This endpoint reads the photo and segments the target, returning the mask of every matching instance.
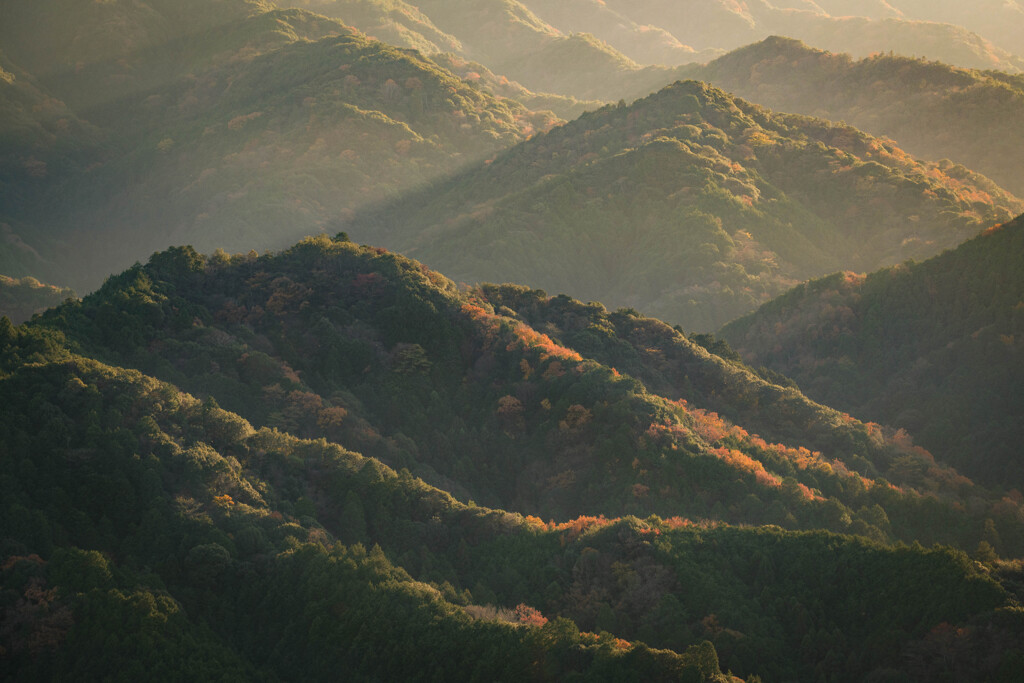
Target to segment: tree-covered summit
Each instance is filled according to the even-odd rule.
[[[461,281],[515,281],[617,306],[631,306],[691,329],[710,331],[807,278],[843,268],[868,269],[932,255],[1019,211],[1024,205],[984,177],[953,164],[917,161],[892,143],[838,123],[770,112],[701,82],[679,82],[629,105],[604,107],[519,144],[486,162],[418,192],[363,210],[342,225],[356,238],[383,244],[409,254]]]

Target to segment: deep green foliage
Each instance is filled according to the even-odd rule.
[[[1019,662],[1021,631],[1005,590],[954,550],[894,548],[836,535],[690,525],[682,520],[581,518],[561,525],[464,504],[408,475],[324,441],[303,441],[278,430],[252,428],[244,419],[148,377],[68,353],[59,334],[36,326],[3,329],[0,398],[9,409],[0,416],[2,586],[0,594],[1,673],[14,681],[116,672],[123,678],[241,680],[334,680],[339,670],[356,679],[559,680],[723,680],[718,663],[744,675],[802,679],[826,672],[838,680],[857,680],[872,672],[897,668],[912,676],[931,670],[936,639],[946,624],[964,625],[957,638],[987,637],[1001,646],[982,661],[960,646],[955,657],[985,679]],[[161,272],[177,272],[179,286],[201,282],[194,251],[180,250],[153,259]],[[308,244],[290,254],[308,265],[317,252]],[[356,531],[378,546],[335,542]],[[525,602],[515,613],[468,603],[486,601],[508,606]],[[610,632],[676,651],[617,640]],[[408,263],[385,257],[384,268]],[[524,605],[542,606],[545,620]],[[138,272],[122,280],[141,286]]]
[[[604,308],[513,286],[460,293],[451,282],[415,262],[381,250],[323,237],[307,240],[279,255],[202,257],[189,248],[170,250],[108,281],[98,293],[44,315],[36,324],[68,334],[78,349],[112,363],[129,365],[216,401],[254,423],[310,438],[325,437],[411,473],[468,501],[563,520],[583,514],[682,516],[857,533],[876,539],[948,543],[973,552],[982,539],[985,518],[992,518],[1008,555],[1024,545],[1018,508],[943,466],[896,434],[811,402],[793,387],[772,384],[741,364],[711,355],[665,324],[625,310],[610,315]],[[352,541],[362,537],[359,508],[367,522],[366,500],[352,501],[337,512],[353,523]]]
[[[385,531],[416,523],[416,500],[449,518],[467,509],[442,493],[375,465],[383,478],[362,475],[370,461],[326,442],[307,442],[270,430],[255,432],[240,418],[141,375],[63,353],[23,365],[14,360],[30,342],[29,332],[19,332],[17,341],[4,340],[5,369],[14,371],[0,383],[5,410],[0,421],[3,551],[0,673],[16,681],[69,677],[170,680],[185,678],[209,680],[333,680],[341,669],[358,679],[563,680],[574,673],[590,680],[621,680],[634,674],[660,680],[720,678],[713,649],[697,647],[683,656],[639,646],[625,650],[585,639],[570,621],[539,628],[476,620],[389,561],[379,547],[342,546],[315,520],[322,506],[330,519],[331,497],[314,506],[306,496],[326,493],[317,482],[363,481],[368,502],[379,482],[392,481],[386,496],[407,501],[390,520],[374,519]],[[482,509],[472,515],[483,522],[496,514]]]
[[[863,277],[842,273],[803,285],[722,330],[722,334],[751,363],[763,364],[795,378],[810,396],[866,419],[878,419],[907,430],[919,443],[972,477],[1007,488],[1024,486],[1024,470],[1018,456],[1024,428],[1019,419],[1023,405],[1024,358],[1022,354],[1024,283],[1020,261],[1024,246],[1024,220],[1016,219],[924,263],[908,263]]]

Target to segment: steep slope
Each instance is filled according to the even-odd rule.
[[[305,442],[272,430],[254,431],[244,420],[147,377],[66,353],[57,337],[15,330],[2,318],[0,395],[11,408],[0,417],[3,504],[2,589],[0,672],[9,680],[106,676],[110,671],[162,681],[196,677],[205,680],[336,680],[339,669],[365,679],[410,679],[424,675],[475,680],[559,680],[571,674],[619,679],[632,673],[657,680],[729,681],[719,672],[714,647],[698,644],[683,655],[582,633],[568,620],[546,621],[536,610],[522,606],[523,620],[477,618],[389,561],[379,546],[341,545],[316,517],[349,536],[355,532],[340,505],[359,498],[330,498],[329,489],[359,491],[371,511],[388,504],[394,523],[377,514],[371,518],[374,528],[409,531],[426,526],[418,515],[442,515],[465,549],[467,536],[495,541],[504,534],[528,532],[522,518],[458,504],[448,496],[327,442]],[[963,598],[984,591],[968,610],[997,605],[1000,589],[957,569],[952,561]],[[965,606],[950,605],[951,615],[966,616]],[[448,547],[434,549],[444,559]]]
[[[420,192],[357,214],[342,225],[353,237],[378,242],[412,255],[462,281],[518,281],[616,306],[633,306],[690,329],[712,330],[802,280],[843,267],[866,269],[931,255],[1024,208],[1020,202],[984,178],[962,168],[915,161],[889,142],[875,139],[849,127],[801,117],[772,114],[701,83],[678,83],[627,107],[607,107],[523,143],[487,163]]]
[[[140,91],[133,86],[112,92],[103,85],[112,77],[104,65],[84,67],[73,88],[64,88],[60,78],[46,80],[52,91],[77,101],[90,82],[96,93],[86,115],[94,133],[83,159],[47,170],[44,144],[33,144],[15,130],[9,135],[21,145],[11,154],[11,166],[20,173],[5,190],[3,263],[12,276],[31,275],[89,290],[107,274],[173,242],[192,241],[206,248],[246,249],[285,245],[301,235],[323,231],[329,222],[364,203],[411,188],[521,140],[528,131],[545,129],[555,119],[551,113],[535,115],[517,103],[488,95],[419,56],[361,37],[336,21],[297,10],[263,12],[207,30],[197,39],[203,50],[180,46],[185,62],[169,59],[166,50],[115,61],[113,67],[144,75],[148,69],[175,68],[179,72]]]
[[[918,678],[953,664],[989,676],[1012,666],[1021,649],[1022,621],[1011,594],[961,553],[941,548],[893,547],[835,534],[735,528],[680,519],[583,517],[556,523],[461,503],[441,491],[325,440],[303,441],[279,430],[260,427],[142,374],[89,360],[66,349],[64,334],[105,354],[154,365],[191,383],[212,378],[224,400],[240,399],[227,388],[232,376],[251,381],[247,403],[276,402],[269,380],[300,393],[302,380],[335,386],[331,400],[347,402],[348,414],[303,395],[288,430],[326,430],[333,440],[352,444],[344,421],[358,422],[358,394],[373,413],[372,393],[391,394],[388,421],[409,431],[389,439],[407,448],[429,442],[416,420],[444,424],[455,383],[471,396],[451,406],[475,439],[489,440],[479,420],[475,384],[522,395],[522,412],[504,411],[503,427],[519,449],[534,450],[515,419],[532,423],[537,409],[563,416],[563,400],[534,408],[535,397],[562,384],[573,401],[557,429],[579,446],[603,423],[627,432],[641,409],[659,403],[631,380],[572,359],[517,320],[463,309],[468,301],[439,276],[379,250],[317,239],[274,257],[205,260],[187,249],[171,250],[109,282],[104,290],[20,330],[0,320],[0,397],[13,408],[0,416],[0,455],[3,459],[4,602],[4,623],[21,627],[8,641],[22,675],[61,675],[72,663],[143,668],[196,640],[206,643],[166,669],[232,667],[241,677],[332,679],[341,667],[372,678],[406,677],[415,672],[493,680],[558,680],[574,672],[615,681],[634,674],[649,680],[721,680],[716,652],[734,673],[804,680],[826,662],[840,662],[851,681],[890,668]],[[662,484],[706,481],[726,503],[736,495],[753,437],[681,405],[695,431],[686,438],[671,417],[643,437],[661,448],[629,452]],[[836,482],[870,484],[856,530],[875,524],[905,534],[902,512],[949,517],[932,527],[946,534],[969,515],[938,480],[928,497],[843,474]],[[322,327],[349,319],[334,341],[350,345],[336,360],[355,357],[360,341],[390,345],[389,335],[407,335],[383,374],[373,359],[342,384],[340,370],[318,374],[310,346],[288,352],[310,328],[302,319],[320,316]],[[204,306],[214,301],[237,317],[240,286],[260,291],[268,278],[277,284],[260,317],[253,306],[240,323],[227,325]],[[785,458],[803,459],[796,477],[830,478],[814,454],[773,447],[759,456],[774,469]],[[248,328],[248,338],[271,352],[280,348],[292,366],[250,347],[238,359],[248,371],[234,373],[227,362]],[[601,412],[602,384],[631,385],[634,398]],[[1022,538],[1005,501],[997,523],[1007,553]],[[680,458],[682,448],[704,463],[670,472],[657,461]],[[680,655],[577,630],[576,626],[675,649]],[[525,300],[573,311],[579,302],[545,301],[520,290]],[[943,621],[957,629],[954,650],[942,649]],[[505,363],[520,377],[530,365],[533,382],[501,380]],[[687,340],[648,321],[648,338],[664,333],[689,349]],[[1016,565],[1001,564],[994,575],[1011,587]],[[985,492],[960,482],[976,512]],[[544,458],[565,452],[549,431]],[[744,516],[760,514],[756,496],[745,495]],[[485,458],[500,461],[506,453],[490,439]],[[187,346],[193,367],[177,364],[177,350]],[[843,509],[830,500],[819,525]],[[722,445],[715,456],[700,443],[713,438]],[[481,335],[494,337],[490,350],[477,347]],[[469,372],[446,381],[445,373],[461,366]],[[105,637],[102,661],[90,648]],[[606,491],[592,489],[593,500],[608,501]],[[652,484],[645,506],[661,493]],[[397,318],[412,324],[386,329]]]
[[[722,335],[751,363],[764,365],[793,377],[809,395],[866,419],[877,419],[906,429],[937,456],[973,477],[1004,487],[1024,487],[1024,466],[1019,445],[1024,435],[1020,417],[1024,402],[1024,354],[1021,347],[1024,292],[1020,254],[1024,253],[1024,220],[1019,219],[988,231],[956,249],[922,263],[906,264],[863,276],[839,274],[802,286],[722,329]]]
[[[623,338],[643,338],[636,344],[662,345],[671,371],[657,365],[657,352],[636,363],[667,373],[678,386],[667,398],[654,393],[655,381],[619,373],[596,351],[567,347],[569,332],[558,340],[522,321],[502,301],[458,293],[451,283],[416,263],[377,249],[324,238],[306,241],[278,256],[204,258],[187,248],[168,251],[108,282],[97,294],[45,314],[37,324],[63,330],[85,350],[117,363],[126,363],[217,401],[254,422],[308,437],[325,436],[412,472],[464,499],[544,517],[571,518],[581,514],[713,517],[734,522],[769,522],[796,528],[852,529],[871,537],[951,543],[972,549],[979,543],[984,518],[993,517],[1007,551],[1024,543],[1024,529],[1003,502],[876,425],[866,425],[755,377],[750,371],[715,358],[658,321],[622,321]],[[960,506],[965,495],[991,500],[966,512]],[[778,422],[762,439],[736,424],[758,428]],[[805,434],[793,443],[771,443],[787,431]],[[885,508],[881,518],[870,511],[875,504]],[[728,420],[706,409],[722,408]]]
[[[685,73],[690,77],[706,81],[773,109],[845,121],[869,133],[891,137],[910,153],[926,159],[951,159],[988,176],[1015,194],[1024,194],[1024,163],[1017,152],[1024,143],[1024,126],[1016,114],[1024,104],[1024,77],[968,70],[933,62],[883,54],[854,62],[849,56],[816,50],[794,40],[774,37],[726,55],[702,67],[686,68]]]

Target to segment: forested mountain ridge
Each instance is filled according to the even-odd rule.
[[[3,192],[4,268],[9,276],[31,275],[88,289],[106,275],[173,241],[236,249],[282,246],[305,234],[317,232],[361,203],[407,189],[493,153],[556,121],[552,114],[535,114],[513,100],[498,100],[420,56],[363,37],[336,21],[296,9],[247,13],[242,19],[206,27],[205,31],[106,61],[84,62],[80,71],[58,71],[46,78],[5,78],[0,88],[12,91],[34,87],[41,94],[13,111],[4,125]],[[56,126],[56,146],[49,138],[30,139],[18,132],[32,126]],[[142,9],[117,5],[129,18]],[[75,132],[81,118],[88,136]]]
[[[204,258],[190,249],[172,249],[110,280],[95,294],[47,313],[33,323],[63,332],[82,352],[147,372],[192,392],[209,396],[253,422],[307,437],[327,437],[417,475],[467,500],[545,518],[571,518],[580,515],[679,515],[863,533],[872,538],[951,543],[972,550],[981,539],[984,519],[992,517],[1007,551],[1024,543],[1024,527],[1007,504],[877,425],[865,425],[711,355],[664,324],[626,311],[609,315],[597,306],[575,312],[577,331],[566,322],[534,328],[508,307],[535,308],[546,299],[542,292],[500,288],[467,294],[420,264],[381,250],[323,237],[306,241],[279,255]],[[991,500],[965,514],[960,501],[967,495]],[[550,305],[572,310],[583,305],[561,297]],[[672,386],[670,396],[657,395],[658,383]],[[743,429],[767,427],[762,438]]]
[[[15,105],[3,113],[2,195],[0,270],[13,277],[29,276],[88,291],[105,275],[169,243],[194,243],[203,250],[281,247],[303,234],[334,231],[367,203],[393,198],[485,159],[558,121],[547,109],[572,117],[598,102],[530,92],[494,70],[452,54],[432,60],[367,39],[340,22],[301,10],[275,10],[266,3],[225,0],[211,3],[123,2],[78,4],[49,0],[12,8],[0,33],[6,75],[0,84]],[[881,262],[827,263],[811,272],[727,225],[731,248],[712,227],[696,246],[736,251],[740,263],[710,256],[713,271],[654,282],[624,282],[578,296],[637,306],[692,328],[712,329],[801,279],[842,267],[865,270],[903,258],[929,255],[912,249]],[[584,44],[604,53],[631,88],[624,96],[641,95],[672,77],[614,57],[590,37],[569,37],[517,3],[506,3],[507,16],[525,31],[538,31],[572,53]],[[337,3],[337,13],[381,19],[422,32],[432,46],[469,54],[459,38],[447,39],[428,11],[397,3]],[[589,171],[627,179],[641,167],[658,166],[677,154],[668,148],[608,139],[593,151],[605,162]],[[717,171],[735,186],[751,183],[744,140],[738,156],[698,150],[705,168],[728,163]],[[636,215],[636,207],[606,205],[601,212],[641,226],[647,237],[664,233],[665,216]],[[582,273],[552,281],[511,270],[485,274],[479,279],[518,279],[563,292],[592,276]],[[982,180],[953,165],[939,173],[978,187],[974,199],[1019,209]],[[450,21],[486,23],[492,32],[503,30],[489,3]],[[436,261],[426,250],[415,253],[461,279],[478,279],[470,264]],[[783,206],[784,222],[818,221],[800,206]],[[543,73],[583,83],[569,72],[550,67],[558,61],[543,51]],[[547,189],[534,188],[529,199],[537,206],[551,204]],[[484,47],[499,48],[483,29],[470,32]],[[978,212],[958,200],[938,213]],[[724,308],[710,317],[700,309],[717,296]],[[918,214],[923,224],[942,225],[956,218],[931,219],[929,211]],[[361,235],[361,239],[394,247],[418,246]],[[44,40],[26,40],[32,26],[47,27]],[[774,177],[767,179],[793,201],[792,189]],[[751,211],[726,205],[720,218],[734,223],[731,213]],[[825,136],[824,143],[864,157],[860,152]],[[645,132],[677,127],[667,120]],[[661,208],[672,214],[680,198]],[[602,184],[605,179],[584,177],[584,183]],[[849,196],[851,211],[863,198]],[[637,264],[650,259],[640,248]],[[606,73],[594,82],[612,84]],[[854,187],[874,183],[859,177]]]
[[[1017,681],[1024,664],[1024,501],[1013,483],[1018,419],[1024,288],[1020,285],[1024,204],[986,178],[950,161],[923,162],[848,125],[771,112],[698,82],[677,83],[629,106],[597,103],[646,94],[676,70],[646,60],[689,61],[718,50],[680,37],[738,40],[781,24],[860,47],[909,39],[1009,69],[1018,59],[958,27],[906,20],[932,16],[914,0],[866,2],[879,19],[837,19],[847,0],[647,0],[469,0],[295,0],[336,17],[257,0],[0,0],[0,274],[0,327],[0,680],[311,681],[357,680],[576,681]],[[881,424],[815,402],[770,362],[755,368],[707,331],[812,274],[902,262],[868,277],[840,273],[771,302],[759,336],[794,340],[796,366],[824,369],[800,385],[870,391]],[[459,281],[511,279],[655,312],[671,322],[517,284],[459,284],[409,257],[351,240],[399,240],[434,267],[447,252]],[[954,74],[978,102],[1021,76],[930,68],[923,89]],[[928,451],[913,442],[920,434],[940,447],[981,442],[989,452]],[[110,270],[120,271],[83,299],[28,275],[89,290]],[[533,268],[507,276],[470,269],[497,264]],[[1003,5],[1003,29],[1014,26],[1013,2]]]
[[[777,468],[795,464],[772,509],[792,510],[803,526],[833,525],[874,536],[918,534],[911,517],[940,514],[962,544],[1000,532],[1007,551],[1024,539],[1005,500],[984,525],[955,501],[962,491],[976,507],[984,491],[966,482],[932,480],[929,496],[851,475],[816,453],[766,444],[695,406],[668,403],[645,390],[641,381],[584,359],[522,321],[558,320],[564,343],[573,317],[625,366],[638,347],[671,343],[712,367],[723,363],[659,322],[517,287],[461,292],[437,273],[382,250],[321,237],[277,255],[203,257],[186,248],[169,250],[115,278],[79,303],[69,303],[18,329],[0,319],[0,397],[13,408],[0,418],[0,454],[3,458],[3,646],[12,654],[0,663],[15,679],[63,675],[71,666],[269,680],[334,678],[339,668],[372,678],[442,675],[471,680],[560,680],[574,671],[591,680],[728,680],[719,667],[744,676],[803,679],[827,670],[852,681],[886,669],[925,679],[953,666],[983,679],[1009,674],[1024,651],[1014,563],[978,565],[952,549],[888,546],[852,536],[736,527],[651,514],[663,487],[708,482],[726,504],[709,511],[750,520],[763,513],[754,491],[767,497]],[[365,444],[396,465],[418,466],[431,446],[422,422],[445,427],[449,407],[487,450],[470,456],[496,473],[514,450],[534,450],[524,426],[546,435],[545,458],[575,453],[579,469],[610,457],[588,449],[607,427],[625,433],[654,416],[640,447],[618,440],[637,460],[625,467],[639,478],[626,494],[646,518],[593,515],[551,521],[475,506],[339,445]],[[200,401],[159,380],[82,356],[82,352],[127,362],[205,389]],[[637,373],[668,370],[648,348]],[[865,506],[849,521],[832,493]],[[599,487],[586,491],[592,508],[614,503]],[[229,401],[258,418],[253,423],[216,405]],[[894,445],[876,437],[874,451],[883,460]],[[818,493],[799,483],[810,476],[829,491]],[[443,448],[456,454],[468,444],[452,441]],[[697,402],[706,388],[682,389]],[[471,472],[451,473],[474,488]],[[682,458],[698,466],[657,464]],[[327,435],[306,442],[291,434]],[[665,508],[687,510],[685,498]],[[846,430],[871,432],[844,420]],[[501,435],[487,439],[488,423]]]
[[[375,241],[416,257],[462,281],[515,281],[617,306],[632,306],[690,329],[711,330],[783,292],[798,281],[852,265],[865,270],[911,258],[925,258],[1019,212],[1024,205],[990,181],[958,165],[915,161],[894,145],[847,126],[793,115],[775,114],[698,82],[679,82],[628,106],[609,106],[519,144],[492,160],[421,191],[361,212],[341,225],[355,238]]]
[[[714,647],[698,642],[683,655],[581,632],[569,620],[548,621],[527,605],[498,619],[446,583],[447,598],[437,587],[415,581],[376,545],[368,553],[361,495],[371,519],[370,532],[397,555],[432,524],[456,532],[465,556],[467,544],[500,543],[501,535],[531,530],[520,517],[458,504],[450,496],[327,442],[306,442],[273,430],[253,430],[243,419],[142,375],[67,353],[57,337],[17,331],[2,319],[3,399],[31,396],[32,406],[16,399],[0,420],[4,465],[0,624],[0,670],[9,681],[118,675],[160,680],[335,680],[340,669],[363,679],[415,679],[428,674],[463,680],[559,680],[573,672],[597,680],[614,680],[638,671],[654,680],[730,681],[719,670]],[[955,569],[964,598],[982,588],[986,604],[996,606],[1002,597],[997,587]],[[559,532],[540,533],[531,533],[540,552]],[[457,556],[443,541],[432,550],[446,563]],[[347,547],[337,542],[334,532],[353,539]]]
[[[991,229],[961,246],[922,263],[907,263],[867,275],[838,274],[802,285],[746,317],[729,324],[720,332],[746,360],[792,376],[809,395],[866,419],[878,419],[907,430],[943,460],[971,476],[995,485],[1019,488],[1024,484],[1024,462],[1020,459],[1023,359],[1021,348],[1024,287],[1020,257],[1024,251],[1024,218]]]
[[[872,134],[890,137],[911,154],[933,160],[949,158],[987,176],[1017,195],[1024,193],[1024,164],[1017,152],[1024,143],[1024,128],[1017,113],[1024,104],[1024,78],[993,71],[983,72],[885,53],[855,61],[847,55],[827,53],[791,39],[773,37],[754,45],[744,47],[703,66],[695,65],[682,70],[689,77],[704,80],[750,100],[778,110],[844,121]]]
[[[521,83],[530,90],[586,99],[633,100],[682,77],[675,66],[704,63],[725,52],[774,34],[792,36],[816,46],[861,57],[893,51],[906,56],[926,56],[959,66],[1020,72],[1024,62],[1011,46],[1000,48],[959,25],[972,17],[945,25],[928,16],[930,8],[916,7],[904,14],[895,9],[884,17],[866,7],[837,8],[809,2],[785,3],[750,2],[739,4],[720,0],[662,1],[641,3],[598,0],[475,0],[454,5],[433,0],[412,5],[398,0],[290,0],[281,6],[300,6],[335,17],[385,41],[431,54],[452,53],[459,58],[482,63],[487,69]],[[996,22],[1001,38],[1015,24]]]

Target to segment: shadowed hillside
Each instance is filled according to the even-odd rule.
[[[1024,251],[1024,222],[1018,218],[924,263],[909,263],[862,276],[839,274],[804,285],[722,329],[722,334],[748,361],[792,376],[809,395],[866,419],[876,419],[906,429],[925,447],[970,476],[1007,488],[1024,486],[1024,462],[1020,457],[1022,395],[1022,314],[1024,297],[1021,262]]]

